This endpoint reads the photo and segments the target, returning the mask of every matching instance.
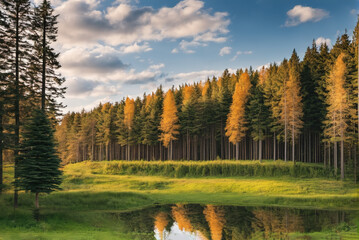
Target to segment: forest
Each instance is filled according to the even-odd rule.
[[[334,44],[316,44],[316,40],[304,51],[294,49],[280,62],[275,62],[256,68],[243,68],[235,71],[226,69],[218,76],[210,76],[200,81],[189,79],[180,86],[156,86],[154,91],[135,97],[124,96],[116,102],[102,103],[90,110],[64,113],[63,99],[66,95],[66,80],[61,70],[60,51],[57,47],[61,19],[54,1],[0,0],[0,239],[172,239],[171,234],[181,232],[182,240],[197,237],[209,239],[358,239],[358,214],[357,167],[359,151],[359,83],[358,63],[359,17],[353,32],[342,31]],[[96,5],[107,1],[69,1],[61,2],[63,10],[65,4],[93,4],[89,16],[97,15]],[[197,9],[205,4],[199,0],[180,1],[173,9],[188,11],[184,6],[194,4]],[[300,8],[330,15],[325,10],[297,5],[287,12]],[[113,1],[104,12],[120,6],[124,1]],[[155,7],[144,7],[146,14],[156,12]],[[211,16],[210,12],[198,10],[195,15]],[[136,12],[140,9],[133,6],[125,11]],[[166,6],[157,12],[169,11]]]
[[[173,87],[165,92],[160,85],[155,91],[133,99],[127,97],[118,102],[101,104],[90,111],[72,112],[66,113],[56,127],[56,135],[62,160],[64,164],[90,160],[94,161],[111,160],[196,160],[233,159],[257,160],[268,159],[298,162],[321,163],[334,170],[343,177],[346,168],[351,178],[356,178],[356,168],[358,145],[358,23],[351,37],[348,33],[341,34],[331,48],[325,44],[317,46],[313,40],[312,46],[308,47],[302,61],[294,49],[289,59],[284,58],[280,63],[272,63],[268,68],[255,69],[239,69],[234,74],[225,69],[221,76],[209,78],[200,82]]]
[[[55,131],[58,152],[63,164],[75,163],[87,160],[95,161],[112,160],[208,160],[225,159],[248,160],[279,160],[310,163],[320,163],[331,169],[342,179],[346,177],[356,180],[359,132],[358,77],[358,35],[359,27],[357,23],[352,35],[346,32],[338,37],[332,47],[322,43],[319,47],[314,41],[307,49],[301,61],[295,49],[289,58],[259,69],[239,69],[233,74],[226,69],[221,76],[213,76],[191,84],[186,84],[166,90],[159,86],[156,91],[133,99],[128,97],[114,103],[102,103],[90,111],[72,112],[61,115],[62,104],[60,100],[65,94],[64,79],[58,71],[61,66],[58,60],[59,54],[51,46],[57,39],[57,16],[47,0],[35,8],[25,1],[2,1],[0,15],[0,140],[0,182],[3,178],[2,167],[3,162],[15,162],[15,180],[18,173],[16,169],[25,124],[34,109],[38,107],[45,111]]]

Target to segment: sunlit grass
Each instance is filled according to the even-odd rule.
[[[340,208],[358,208],[357,203],[358,191],[355,185],[348,181],[338,181],[333,179],[317,178],[269,177],[213,177],[179,178],[155,176],[119,175],[103,174],[102,170],[106,162],[84,162],[82,163],[68,165],[64,167],[64,180],[61,186],[62,190],[49,196],[43,195],[43,199],[53,199],[55,202],[57,197],[73,193],[85,193],[90,194],[95,193],[99,194],[104,193],[130,193],[143,195],[154,201],[162,203],[166,203],[178,201],[187,202],[221,202],[221,198],[228,204],[250,204],[255,205],[259,204],[272,205],[294,205],[303,207]],[[10,186],[12,167],[7,165],[5,178],[7,186]],[[277,163],[285,165],[289,163]],[[91,201],[86,199],[83,201]]]
[[[349,209],[358,209],[357,201],[358,191],[355,185],[347,180],[343,182],[328,178],[296,178],[288,176],[282,177],[254,177],[242,176],[220,177],[216,176],[206,177],[185,177],[181,178],[158,176],[104,174],[103,170],[107,162],[85,162],[68,165],[63,168],[63,182],[61,186],[62,190],[49,195],[43,194],[40,199],[41,211],[44,220],[37,223],[32,217],[34,198],[33,194],[20,192],[19,207],[14,213],[12,206],[12,186],[13,166],[5,165],[5,178],[6,192],[0,198],[0,239],[137,239],[151,239],[151,236],[138,236],[121,233],[121,227],[111,216],[110,212],[138,209],[155,204],[178,203],[211,203],[225,205],[269,206],[284,206],[308,208]],[[314,233],[309,236],[315,239],[320,239],[320,237],[333,236],[333,232],[328,233]],[[268,162],[267,164],[276,164],[287,165],[291,163],[280,162],[276,163]],[[255,164],[251,162],[247,164]]]

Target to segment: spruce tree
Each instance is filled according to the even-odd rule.
[[[35,205],[36,209],[39,209],[39,193],[50,193],[55,190],[59,189],[59,185],[61,184],[61,176],[62,172],[59,170],[61,161],[57,154],[53,133],[54,133],[50,121],[43,110],[35,109],[30,118],[24,126],[22,133],[22,140],[19,149],[19,155],[16,156],[18,163],[18,174],[15,180],[20,189],[35,193]]]
[[[253,87],[251,89],[251,93],[248,102],[249,102],[248,111],[248,117],[250,125],[251,133],[254,140],[259,142],[259,160],[262,161],[262,151],[263,153],[262,143],[266,136],[269,128],[270,122],[270,114],[269,107],[263,103],[265,102],[264,94],[264,80],[262,76],[259,80],[258,72],[252,78],[252,83]],[[262,69],[262,73],[266,70]]]

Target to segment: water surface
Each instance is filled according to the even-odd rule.
[[[136,211],[123,213],[116,215],[123,224],[126,232],[134,233],[134,238],[138,239],[195,240],[211,240],[264,239],[288,239],[291,234],[296,233],[304,237],[299,239],[312,239],[304,236],[308,233],[331,231],[344,231],[354,224],[352,219],[357,212],[349,211],[316,210],[285,208],[267,207],[252,207],[230,206],[187,204],[176,204],[174,205],[163,205],[140,210]]]

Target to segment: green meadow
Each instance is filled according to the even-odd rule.
[[[186,203],[251,206],[273,206],[302,208],[309,209],[350,210],[359,210],[358,203],[358,188],[353,182],[337,180],[333,177],[322,177],[326,170],[315,165],[310,171],[311,166],[303,164],[298,166],[296,171],[292,169],[293,164],[280,161],[274,163],[269,161],[262,163],[250,161],[243,161],[236,163],[229,161],[201,162],[144,162],[140,161],[130,162],[119,161],[105,162],[87,162],[66,165],[63,169],[63,182],[61,186],[62,190],[48,195],[44,194],[40,197],[41,218],[38,223],[31,217],[35,198],[33,194],[21,192],[19,199],[19,208],[14,210],[12,206],[12,189],[11,185],[13,170],[12,165],[5,165],[5,181],[6,191],[0,198],[0,239],[150,239],[154,237],[135,233],[126,233],[120,223],[114,220],[113,212],[122,212],[136,210],[158,205],[180,203]],[[338,236],[357,237],[356,229],[354,225],[342,231],[337,229],[311,234],[309,239],[320,239],[324,236]],[[223,170],[218,170],[220,165],[237,164],[238,171],[242,171],[242,175],[236,176],[232,174],[224,175]],[[209,167],[207,175],[203,173],[203,169],[196,174],[195,170],[189,171],[190,167],[195,168],[207,164],[211,165],[217,168],[216,172]],[[167,163],[167,177],[161,169]],[[289,173],[279,178],[280,171]],[[182,175],[176,175],[176,171],[182,171]],[[260,166],[263,170],[254,170]],[[301,236],[298,232],[292,236]]]

